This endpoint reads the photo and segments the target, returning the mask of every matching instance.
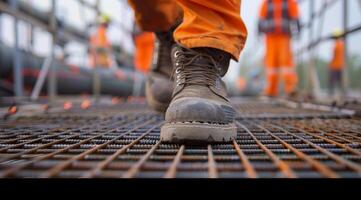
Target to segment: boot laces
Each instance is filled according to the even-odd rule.
[[[187,48],[187,51],[183,51],[179,50],[175,51],[175,66],[173,74],[178,86],[183,85],[192,85],[211,86],[215,86],[217,79],[221,79],[220,72],[217,66],[217,63],[213,57],[207,54],[198,52]]]

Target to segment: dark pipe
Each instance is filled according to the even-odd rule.
[[[76,66],[70,66],[55,60],[54,64],[56,69],[58,92],[61,95],[92,94],[92,84],[93,70]],[[122,74],[122,77],[109,70],[103,69],[100,72],[102,90],[102,94],[107,95],[127,97],[132,95],[133,89],[135,72],[128,69],[122,69],[118,71],[118,74]],[[35,84],[42,65],[45,59],[24,51],[19,51],[22,55],[24,65],[23,70],[25,88],[33,88]],[[11,48],[0,43],[0,79],[12,81],[13,66],[13,62],[11,54]],[[42,92],[44,93],[48,90],[45,83]],[[144,94],[144,88],[142,92]]]

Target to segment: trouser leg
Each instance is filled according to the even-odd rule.
[[[225,51],[232,55],[235,60],[238,60],[245,43],[247,35],[247,30],[240,16],[240,10],[241,4],[240,0],[176,0],[184,12],[183,22],[177,29],[174,35],[176,41],[186,48],[192,48],[205,47],[214,48]]]
[[[278,76],[279,70],[276,68],[267,68],[266,71],[266,87],[264,92],[266,96],[269,96],[273,97],[278,96],[278,86],[279,80]]]
[[[156,32],[162,32],[167,31],[170,29],[182,19],[182,10],[177,4],[175,0],[127,0],[135,12],[135,19],[137,23],[143,31]]]

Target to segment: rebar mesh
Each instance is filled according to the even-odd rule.
[[[26,117],[26,116],[0,122],[0,177],[91,178],[229,178],[310,178],[335,177],[354,178],[361,177],[361,120],[351,115],[317,110],[290,108],[279,103],[253,100],[234,99],[233,103],[239,112],[237,120],[238,132],[238,138],[230,143],[192,146],[190,145],[166,144],[159,141],[160,128],[164,122],[162,115],[150,111],[144,103],[123,103],[116,105],[101,105],[85,110],[75,109],[64,112],[51,112],[41,115]]]

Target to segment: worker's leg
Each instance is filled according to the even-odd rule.
[[[335,94],[335,89],[337,84],[335,78],[335,70],[332,70],[332,68],[329,72],[329,94],[330,96],[334,96]]]
[[[264,93],[265,95],[270,97],[274,97],[278,96],[279,91],[278,90],[279,79],[278,77],[279,72],[278,68],[272,67],[267,67],[266,70],[266,85]]]
[[[172,101],[166,113],[165,119],[166,123],[161,130],[161,137],[163,141],[174,142],[180,141],[203,142],[222,142],[231,141],[237,137],[237,129],[235,123],[236,112],[228,99],[225,84],[221,79],[227,72],[231,58],[238,59],[245,42],[247,34],[246,29],[240,17],[240,0],[176,0],[184,11],[184,17],[183,22],[176,30],[174,36],[177,43],[173,49],[172,54],[175,65],[174,75],[176,84]]]
[[[298,77],[296,69],[294,62],[293,54],[291,46],[291,37],[287,35],[280,35],[278,39],[276,48],[278,49],[278,53],[277,55],[279,58],[279,64],[281,67],[281,74],[284,85],[284,90],[287,96],[288,95],[292,95],[296,92],[298,81]]]
[[[296,92],[297,88],[298,80],[298,76],[295,67],[282,67],[281,70],[281,72],[283,80],[285,93],[288,95],[290,95]]]
[[[177,29],[174,35],[176,41],[184,47],[189,48],[206,47],[215,48],[230,53],[234,59],[238,59],[246,41],[247,31],[245,26],[240,16],[240,0],[176,0],[178,4],[182,7],[184,14],[183,22]]]
[[[341,96],[345,96],[346,94],[346,89],[344,88],[343,79],[343,71],[342,69],[337,71],[336,72],[337,85],[341,93]]]
[[[278,96],[279,90],[278,92],[279,76],[279,48],[277,48],[277,46],[280,42],[279,40],[279,36],[275,34],[267,34],[265,40],[266,51],[265,58],[265,63],[266,69],[265,73],[266,77],[266,83],[264,93],[264,95],[272,97],[274,97]]]
[[[156,38],[156,44],[154,47],[154,56],[152,56],[153,62],[146,84],[146,95],[148,103],[153,109],[161,112],[165,112],[172,98],[173,88],[173,82],[171,79],[172,74],[171,49],[175,42],[173,36],[173,32],[176,27],[182,20],[182,12],[180,7],[176,4],[175,0],[128,0],[128,1],[135,11],[135,17],[137,23],[143,31],[155,32]]]
[[[101,52],[97,54],[97,61],[99,62],[96,64],[103,68],[110,68],[111,66],[111,60],[108,54],[104,52]]]
[[[176,3],[175,0],[127,0],[135,12],[135,18],[137,23],[143,31],[156,32],[162,32],[170,30],[176,23],[182,19],[182,12],[180,8]]]

